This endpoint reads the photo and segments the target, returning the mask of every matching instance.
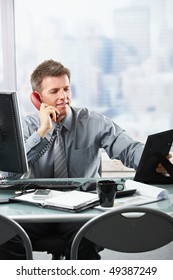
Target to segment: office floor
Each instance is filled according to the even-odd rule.
[[[156,250],[151,252],[132,254],[128,254],[124,253],[114,252],[110,250],[105,249],[105,250],[101,252],[101,259],[104,260],[173,260],[173,242],[162,248],[160,248]],[[51,255],[46,253],[47,252],[34,252],[34,259],[37,260],[49,260],[51,259]]]

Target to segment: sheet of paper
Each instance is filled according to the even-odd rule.
[[[143,195],[141,196],[146,196],[157,199],[163,199],[169,197],[169,192],[165,189],[158,187],[142,183],[138,182],[128,179],[125,183],[126,188],[129,189],[135,188],[137,189],[136,194]]]

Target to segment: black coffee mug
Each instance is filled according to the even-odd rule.
[[[100,205],[103,207],[112,207],[114,204],[114,200],[116,195],[117,189],[118,184],[115,181],[111,180],[101,180],[97,182],[97,192],[99,197]]]

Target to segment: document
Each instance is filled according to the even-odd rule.
[[[98,206],[97,208],[104,210],[109,210],[115,208],[127,206],[136,205],[142,205],[158,201],[169,198],[169,192],[165,189],[158,187],[142,183],[134,181],[130,179],[127,179],[125,183],[125,190],[132,189],[136,189],[136,192],[132,196],[120,198],[115,198],[114,204],[113,208],[109,208]]]
[[[169,197],[169,193],[166,189],[158,187],[151,185],[146,184],[138,182],[128,179],[125,183],[125,187],[128,189],[135,188],[137,189],[136,194],[137,195],[139,195],[151,198],[154,200],[156,200],[165,199]]]
[[[16,201],[31,203],[36,204],[42,207],[60,209],[75,212],[81,211],[88,208],[98,205],[99,203],[98,195],[94,193],[83,192],[75,190],[71,191],[62,191],[50,190],[49,195],[47,195],[45,199],[43,194],[43,197],[42,195],[36,196],[35,193],[29,193],[14,197],[14,198],[11,200]],[[45,193],[45,188],[44,191]]]

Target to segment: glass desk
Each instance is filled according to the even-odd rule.
[[[38,206],[25,203],[9,202],[11,203],[0,204],[0,214],[10,217],[15,220],[19,222],[57,222],[80,221],[86,221],[94,217],[103,213],[103,210],[92,208],[88,210],[85,210],[79,213],[73,213],[65,211],[60,210],[50,209],[43,208]],[[160,187],[168,190],[170,194],[170,199],[168,199],[144,205],[145,206],[163,211],[173,216],[173,185],[160,185]],[[0,199],[11,197],[14,196],[14,190],[10,190],[7,188],[0,188]],[[112,179],[116,180],[118,178],[105,178],[108,179]],[[82,179],[78,179],[82,181]]]

